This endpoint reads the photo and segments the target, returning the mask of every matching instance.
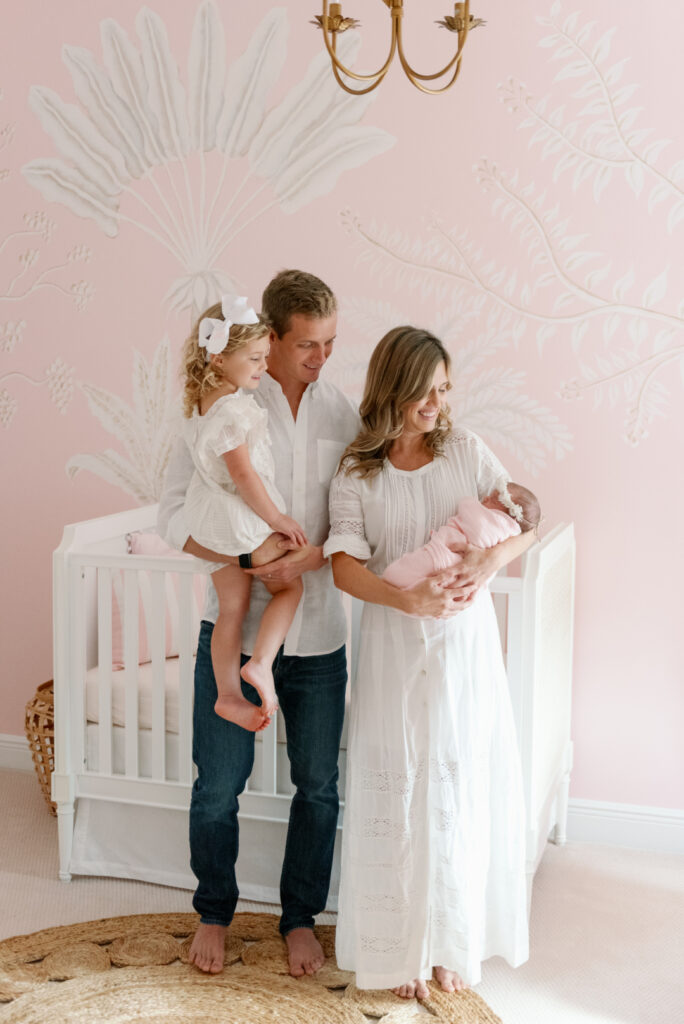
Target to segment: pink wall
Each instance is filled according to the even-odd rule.
[[[481,4],[489,23],[468,42],[461,80],[445,97],[422,97],[395,68],[370,101],[346,101],[322,69],[287,121],[285,107],[323,43],[308,21],[316,2],[202,5],[210,32],[192,37],[197,4],[160,5],[143,43],[161,57],[171,102],[146,142],[140,129],[156,100],[149,84],[118,118],[134,141],[123,162],[101,109],[91,98],[79,104],[61,45],[108,89],[136,69],[138,0],[74,0],[52,8],[26,0],[0,41],[0,434],[5,478],[2,593],[1,733],[21,734],[24,702],[51,672],[50,556],[65,523],[121,509],[155,495],[177,383],[163,372],[163,338],[169,337],[173,374],[192,303],[216,298],[223,274],[256,299],[269,277],[282,266],[303,266],[328,280],[340,296],[343,315],[331,375],[357,394],[370,350],[386,328],[404,320],[430,326],[443,336],[458,363],[456,411],[499,452],[515,478],[533,485],[549,522],[575,521],[578,546],[573,796],[664,807],[683,807],[680,588],[674,563],[676,541],[655,510],[681,506],[684,148],[682,137],[661,147],[680,127],[681,66],[671,40],[684,30],[684,17],[657,0],[646,23],[615,0],[580,11],[523,0],[515,5]],[[424,0],[406,19],[406,36],[426,70],[448,55],[453,38],[432,24],[445,13],[443,0]],[[242,88],[241,127],[224,158],[213,143],[224,78],[224,62],[232,77],[230,97]],[[365,4],[360,69],[375,65],[384,46],[384,5]],[[135,411],[134,350],[160,370],[151,419]],[[105,449],[126,460],[139,453],[117,484],[102,466]],[[125,55],[104,74],[100,25],[111,18],[104,35]],[[250,43],[268,53],[269,81],[251,74]],[[235,221],[213,253],[206,237],[224,212]],[[200,123],[192,80],[211,97]],[[201,158],[193,131],[201,123],[208,152]],[[295,159],[290,199],[281,197]]]

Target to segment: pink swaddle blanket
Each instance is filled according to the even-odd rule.
[[[461,551],[469,544],[485,549],[520,533],[520,526],[507,514],[484,506],[475,498],[465,497],[459,503],[456,515],[450,517],[444,525],[432,533],[430,540],[422,547],[406,554],[388,565],[381,578],[401,589],[409,589],[424,579],[461,561]]]

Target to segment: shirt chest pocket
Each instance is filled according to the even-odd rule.
[[[337,470],[340,459],[344,451],[346,446],[336,441],[318,439],[317,444],[318,474],[319,482],[325,486],[328,487]]]

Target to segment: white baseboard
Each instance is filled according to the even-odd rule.
[[[672,809],[612,803],[580,799],[570,799],[569,803],[567,835],[570,841],[598,843],[661,853],[684,854],[684,811]]]
[[[16,771],[33,771],[33,762],[26,737],[8,734],[0,734],[0,769]]]

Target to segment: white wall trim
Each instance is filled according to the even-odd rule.
[[[16,771],[33,771],[33,763],[30,750],[25,736],[6,734],[0,734],[0,769]]]
[[[569,804],[567,836],[569,841],[597,843],[664,853],[684,854],[684,810],[639,806],[581,799],[570,799]]]

